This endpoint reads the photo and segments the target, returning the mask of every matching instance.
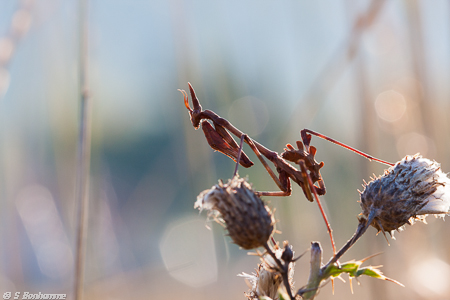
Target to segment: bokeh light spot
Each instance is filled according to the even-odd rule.
[[[73,258],[71,250],[69,246],[65,243],[55,240],[44,242],[39,248],[36,253],[41,272],[47,276],[54,279],[58,279],[68,274],[72,270],[73,262]]]
[[[388,122],[394,122],[398,120],[403,116],[406,111],[407,104],[405,99],[403,95],[393,90],[389,90],[381,93],[376,97],[375,104],[375,108],[378,116],[382,119]]]
[[[9,86],[10,82],[10,75],[8,71],[4,68],[0,67],[0,97],[3,97],[7,90]]]
[[[405,134],[400,137],[397,142],[397,150],[400,156],[411,155],[418,153],[427,158],[430,154],[430,152],[433,148],[432,141],[427,137],[416,132],[410,132],[412,133]]]
[[[24,187],[19,193],[16,200],[16,205],[18,212],[34,251],[41,272],[48,277],[55,279],[60,279],[69,275],[73,265],[73,254],[61,220],[52,195],[50,191],[44,186],[35,184]]]
[[[0,64],[4,64],[8,61],[9,61],[11,57],[14,50],[14,44],[11,38],[7,38],[3,37],[5,38],[0,38]]]
[[[218,274],[217,262],[213,235],[212,231],[205,228],[205,220],[200,220],[195,218],[182,221],[168,226],[160,243],[160,250],[162,258],[166,268],[171,276],[177,280],[187,285],[194,287],[201,287],[216,281]]]
[[[450,266],[445,262],[437,258],[430,258],[419,261],[410,268],[410,279],[413,284],[410,286],[419,294],[428,299],[435,298],[431,296],[447,296],[450,291],[449,287],[450,275]]]

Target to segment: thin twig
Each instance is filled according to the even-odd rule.
[[[375,213],[373,210],[369,215],[367,219],[368,220],[360,220],[359,224],[356,231],[352,237],[347,242],[330,260],[322,269],[324,270],[325,269],[330,265],[338,261],[362,236],[366,231],[374,219],[375,217]]]
[[[83,298],[84,275],[85,260],[87,233],[88,219],[89,193],[89,184],[91,145],[91,100],[88,93],[88,0],[80,0],[79,4],[80,24],[80,50],[79,64],[80,104],[80,118],[77,157],[76,200],[78,205],[77,220],[77,227],[76,256],[74,282],[74,299],[79,300]]]

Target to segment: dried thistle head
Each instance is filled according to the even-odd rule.
[[[243,273],[237,275],[248,280],[250,288],[249,292],[246,293],[247,298],[250,300],[258,300],[260,296],[267,296],[274,300],[278,300],[278,289],[281,285],[283,281],[282,277],[280,273],[274,270],[269,268],[266,263],[262,262],[258,265],[255,273],[251,274]]]
[[[197,198],[194,208],[205,209],[209,210],[209,215],[224,223],[228,231],[228,234],[232,239],[234,243],[247,250],[257,248],[265,245],[272,234],[274,227],[274,223],[273,216],[270,210],[255,193],[246,179],[235,176],[225,184],[221,181],[210,189],[201,192]]]
[[[441,171],[440,166],[437,162],[424,158],[418,154],[412,156],[407,156],[386,171],[382,176],[373,178],[369,183],[365,183],[363,192],[360,192],[362,213],[361,219],[368,219],[371,213],[374,217],[371,225],[380,231],[392,233],[392,231],[402,229],[405,224],[411,225],[417,220],[424,221],[427,214],[442,215],[449,213],[450,199],[450,180],[445,173]]]
[[[279,273],[277,264],[271,255],[266,254],[261,258],[261,262],[258,266],[255,273],[251,274],[243,273],[237,275],[248,280],[250,284],[250,291],[246,295],[249,300],[257,300],[262,296],[267,296],[274,300],[278,300],[279,298],[278,290],[283,282],[282,275]],[[289,257],[288,279],[291,287],[294,288],[293,275],[294,277],[294,267],[295,263],[292,259],[294,252],[291,245],[285,243],[285,247],[283,248],[276,246],[275,254],[277,258],[286,263],[283,259],[283,257]]]

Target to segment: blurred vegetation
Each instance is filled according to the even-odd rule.
[[[193,208],[197,193],[233,176],[234,162],[210,149],[201,133],[193,129],[178,89],[187,89],[187,81],[193,84],[204,108],[213,110],[271,149],[280,152],[286,143],[294,144],[302,128],[311,128],[370,154],[392,162],[418,152],[441,163],[444,171],[450,170],[448,128],[450,60],[449,2],[441,0],[431,3],[421,0],[343,1],[124,1],[90,1],[89,33],[90,89],[94,105],[89,223],[86,271],[85,299],[126,298],[243,299],[247,286],[237,273],[253,271],[259,261],[236,248],[218,225],[206,223]],[[0,226],[0,292],[72,293],[73,261],[75,245],[75,187],[77,134],[79,118],[78,97],[78,7],[76,1],[5,1],[0,2]],[[348,255],[362,258],[378,252],[384,253],[370,261],[374,265],[383,264],[383,274],[404,283],[407,288],[363,278],[352,294],[347,284],[336,282],[335,293],[339,298],[390,299],[444,299],[450,291],[450,242],[446,237],[449,224],[429,217],[429,225],[417,224],[396,235],[390,246],[372,228]],[[357,187],[373,173],[382,174],[384,167],[313,136],[312,144],[318,149],[317,159],[326,162],[322,172],[328,191],[323,198],[338,247],[353,234],[359,209]],[[331,255],[326,229],[315,206],[305,200],[301,189],[294,187],[293,195],[287,198],[266,199],[276,208],[277,228],[282,231],[277,240],[288,239],[298,254],[309,248],[310,241],[321,241],[325,258]],[[276,186],[260,164],[239,171],[259,190],[276,190]],[[307,281],[309,260],[297,261],[295,280],[298,288]],[[18,12],[29,14],[18,23],[30,26],[14,32],[14,18]],[[321,290],[320,299],[331,299],[331,285]]]

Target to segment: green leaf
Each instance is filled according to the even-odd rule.
[[[335,264],[329,266],[326,272],[328,276],[337,277],[343,273],[347,273],[352,276],[352,275],[356,273],[361,263],[353,261],[350,261],[339,265]]]
[[[332,265],[328,266],[324,273],[322,280],[323,280],[331,276],[334,278],[339,276],[344,273],[346,273],[351,277],[355,278],[364,275],[371,277],[380,279],[390,281],[399,285],[404,287],[404,285],[395,280],[394,280],[383,275],[383,273],[377,268],[379,267],[371,266],[361,268],[362,263],[364,263],[368,258],[357,261],[353,260],[339,265],[336,263]]]
[[[358,277],[362,275],[366,275],[371,277],[383,279],[383,280],[386,278],[382,273],[381,271],[373,267],[369,266],[369,267],[362,268],[357,271],[355,277]]]
[[[397,281],[393,279],[387,277],[383,275],[383,274],[380,270],[375,267],[370,266],[368,267],[359,269],[356,276],[354,277],[357,277],[361,275],[366,275],[375,278],[392,282],[404,287],[404,285]]]

